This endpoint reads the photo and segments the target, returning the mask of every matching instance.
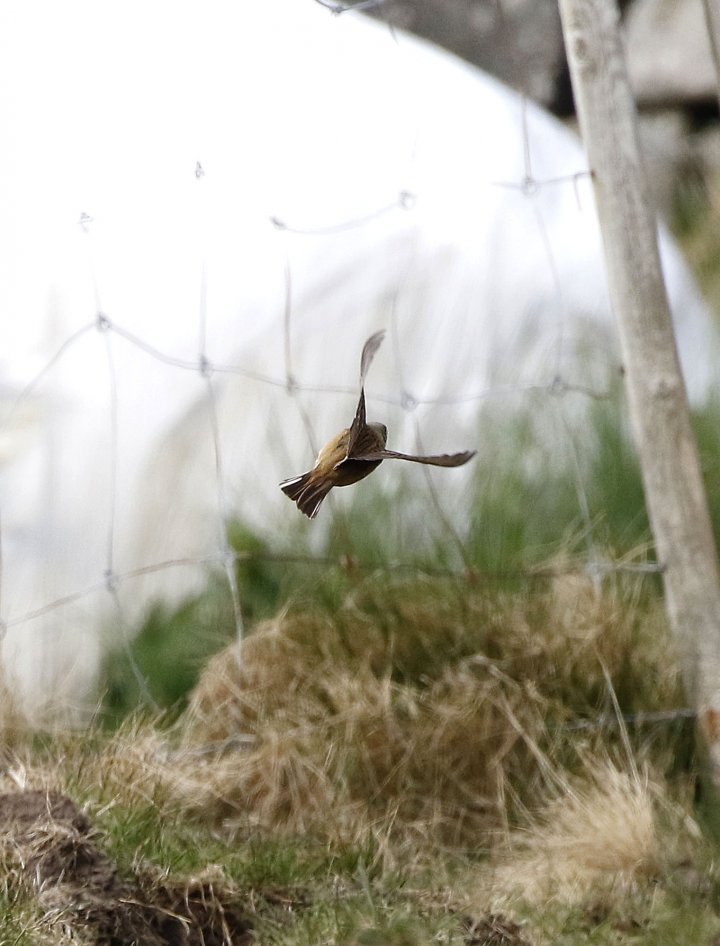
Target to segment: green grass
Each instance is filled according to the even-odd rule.
[[[172,610],[160,604],[153,608],[131,645],[132,655],[140,674],[145,679],[150,696],[156,705],[165,708],[181,708],[207,657],[226,643],[233,627],[232,604],[225,584],[214,577],[206,593]],[[106,654],[103,670],[103,710],[100,716],[108,726],[115,726],[145,701],[145,696],[123,648],[114,646]]]
[[[431,859],[407,858],[386,867],[367,846],[338,847],[311,837],[237,836],[208,829],[196,820],[159,818],[156,811],[121,807],[98,809],[94,818],[101,844],[125,875],[159,869],[173,877],[194,877],[213,864],[218,901],[241,908],[253,918],[258,941],[276,946],[310,946],[322,942],[361,946],[419,946],[436,942],[465,944],[468,925],[501,924],[515,931],[516,939],[486,939],[487,943],[617,946],[623,944],[638,946],[705,946],[720,934],[718,886],[715,866],[701,853],[694,862],[671,866],[626,888],[609,877],[578,899],[567,903],[549,896],[545,904],[507,896],[500,902],[489,886],[491,878],[487,860],[470,852],[448,851]],[[58,942],[41,922],[42,912],[29,900],[3,897],[0,942],[10,944]]]
[[[14,895],[0,894],[0,943],[5,946],[37,946],[42,940],[38,938],[38,932],[42,925],[42,910],[30,901]]]
[[[712,907],[701,898],[669,894],[662,888],[654,888],[623,900],[621,904],[609,909],[589,903],[580,907],[544,911],[527,910],[528,923],[543,930],[539,942],[564,946],[607,946],[620,943],[646,944],[654,946],[703,946],[713,942],[720,932],[720,919]]]
[[[671,224],[675,234],[706,298],[716,313],[720,313],[720,245],[718,224],[719,208],[717,197],[719,179],[717,169],[699,168],[690,161],[683,174],[677,176]]]

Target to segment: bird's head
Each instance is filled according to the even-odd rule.
[[[380,423],[371,423],[367,426],[375,432],[382,442],[383,446],[385,446],[387,442],[387,428],[384,424]]]

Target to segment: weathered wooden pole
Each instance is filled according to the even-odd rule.
[[[704,0],[704,5],[705,15],[712,56],[716,75],[716,85],[719,101],[720,99],[720,5],[719,0]]]
[[[627,76],[616,0],[560,0],[560,10],[579,121],[592,172],[612,304],[618,320],[630,416],[641,465],[646,501],[658,558],[662,566],[667,610],[671,627],[683,654],[686,683],[707,747],[714,785],[720,789],[720,580],[715,545],[659,258],[656,217],[650,201],[640,153],[636,112]]]

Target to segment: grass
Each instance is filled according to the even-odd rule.
[[[202,881],[224,907],[240,909],[252,917],[258,941],[297,946],[319,942],[415,944],[476,942],[469,929],[514,930],[512,939],[489,938],[479,942],[504,943],[708,943],[720,931],[715,870],[689,815],[667,793],[667,785],[630,774],[605,760],[604,767],[582,773],[509,832],[498,837],[492,850],[430,845],[419,834],[388,851],[387,838],[331,840],[310,832],[290,834],[246,824],[230,826],[188,811],[169,796],[156,798],[156,806],[138,805],[134,791],[96,782],[97,770],[91,763],[78,778],[77,755],[68,760],[66,743],[64,759],[34,756],[36,768],[25,769],[31,785],[48,779],[85,800],[105,850],[126,877],[134,872],[149,888],[160,883],[191,887]],[[15,902],[12,923],[6,917],[8,935],[34,924],[52,942],[40,916]],[[107,751],[132,754],[138,730],[128,733]],[[547,875],[549,862],[561,869]]]
[[[710,162],[705,162],[703,166],[698,166],[698,162],[691,159],[682,174],[678,175],[675,187],[672,226],[705,296],[716,313],[720,311],[720,248],[718,241],[718,218],[720,214],[720,175]]]
[[[182,705],[167,715],[129,715],[119,726],[18,741],[8,755],[0,789],[35,788],[61,790],[89,812],[99,844],[122,878],[161,904],[204,904],[204,914],[250,917],[257,941],[278,944],[422,944],[667,943],[707,944],[720,934],[716,848],[698,825],[694,793],[697,771],[691,734],[685,722],[618,725],[615,713],[649,712],[684,705],[681,681],[656,587],[643,576],[616,574],[597,586],[581,571],[511,582],[483,581],[470,572],[451,575],[353,569],[333,573],[319,595],[304,584],[272,616],[256,620],[239,662],[235,643],[227,644],[202,666],[197,683]],[[54,926],[40,908],[32,878],[17,886],[18,867],[7,871],[5,897],[14,897],[0,942],[53,942]],[[603,714],[609,722],[599,728],[576,726]],[[564,573],[567,560],[548,563]]]

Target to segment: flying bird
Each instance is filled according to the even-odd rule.
[[[373,334],[364,344],[361,359],[359,402],[351,425],[329,440],[320,451],[314,466],[311,470],[299,476],[288,479],[279,484],[281,488],[306,516],[314,518],[326,496],[333,487],[351,485],[366,477],[386,459],[397,459],[443,467],[456,467],[465,464],[475,455],[475,451],[426,456],[410,455],[386,449],[387,429],[383,423],[367,423],[364,388],[365,377],[375,354],[383,341],[385,334],[383,330]]]

